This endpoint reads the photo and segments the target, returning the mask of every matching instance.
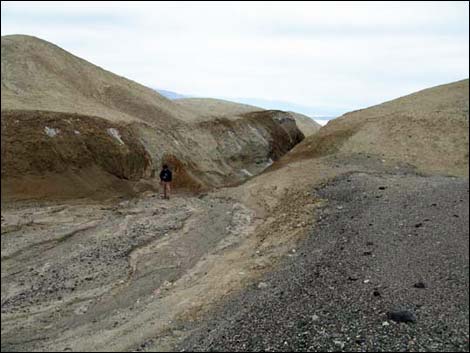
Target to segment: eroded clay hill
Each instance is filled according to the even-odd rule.
[[[50,43],[31,36],[14,35],[2,37],[2,88],[1,92],[2,130],[2,200],[49,197],[105,196],[118,192],[132,192],[152,186],[144,179],[151,177],[166,161],[175,171],[176,187],[197,190],[238,183],[263,170],[304,138],[289,113],[278,111],[264,111],[253,114],[245,112],[234,117],[217,116],[209,122],[196,120],[194,111],[172,102],[151,89],[102,69],[75,56]]]
[[[317,133],[308,137],[262,174],[251,180],[242,187],[229,192],[251,206],[259,209],[272,208],[280,203],[287,204],[298,201],[289,199],[289,195],[303,192],[323,181],[351,172],[373,172],[386,173],[408,172],[429,175],[446,175],[468,177],[469,167],[469,122],[468,118],[469,96],[469,85],[467,79],[460,81],[431,88],[375,106],[346,114],[330,122]]]
[[[468,176],[469,140],[469,80],[464,80],[428,89],[369,108],[352,112],[332,121],[317,134],[308,138],[286,158],[285,162],[331,155],[344,159],[362,156],[380,159],[390,164],[397,163],[405,163],[424,173]]]
[[[216,117],[225,117],[229,118],[238,116],[245,113],[265,111],[265,109],[258,107],[219,99],[205,98],[184,98],[173,101],[177,104],[193,112],[197,120],[210,120]],[[300,130],[306,137],[318,132],[321,127],[317,122],[305,115],[293,112],[288,112],[289,116],[295,119],[297,125]]]

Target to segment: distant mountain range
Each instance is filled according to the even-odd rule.
[[[187,95],[183,95],[178,93],[166,90],[160,89],[155,89],[157,92],[166,98],[173,100],[176,99],[189,98],[192,96]]]
[[[240,103],[267,109],[277,109],[279,110],[296,112],[313,118],[323,126],[328,121],[338,116],[342,115],[343,111],[325,108],[316,108],[289,102],[272,100],[257,98],[248,98],[216,97],[210,97],[212,98],[221,99],[238,103]],[[205,97],[193,95],[183,95],[172,91],[160,89],[154,89],[159,93],[165,97],[172,100],[186,98],[205,98]]]

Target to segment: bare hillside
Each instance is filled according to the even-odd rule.
[[[101,190],[107,195],[111,191],[102,185],[116,185],[115,177],[128,184],[122,191],[151,187],[148,183],[133,184],[139,182],[138,177],[147,178],[155,174],[163,163],[169,163],[175,172],[175,187],[198,190],[241,182],[263,170],[301,140],[303,136],[287,112],[266,111],[253,117],[237,116],[233,123],[229,116],[221,116],[206,124],[197,119],[199,114],[163,97],[151,89],[102,69],[73,55],[46,41],[30,36],[15,35],[2,37],[2,101],[2,156],[9,156],[7,169],[2,162],[2,184],[5,188],[1,199],[39,197],[35,190],[48,190],[52,192],[39,194],[55,197],[97,196],[89,190]],[[74,159],[65,158],[71,150],[77,157],[86,145],[83,135],[73,135],[74,131],[80,132],[85,125],[90,126],[88,140],[102,140],[103,134],[114,143],[105,147],[112,149],[113,153],[102,153],[99,149],[93,150],[96,155],[87,159],[87,167],[102,171],[100,179],[91,174],[88,180],[83,168],[77,170]],[[128,145],[138,146],[149,161],[149,165],[136,164],[135,168],[142,168],[131,178],[111,172],[107,166],[118,166],[122,161],[114,157],[125,152]],[[34,168],[36,156],[43,150],[54,150],[54,153],[44,154],[39,158],[46,165],[56,165],[58,156],[63,167],[38,170]],[[22,187],[31,183],[32,177],[37,183],[35,188]],[[126,133],[133,141],[120,140]],[[32,119],[36,123],[22,127]],[[73,114],[79,114],[81,119],[73,119]],[[47,132],[58,130],[51,137]],[[79,183],[67,184],[77,178]],[[15,154],[22,158],[9,158]],[[68,177],[80,174],[80,178]]]
[[[196,117],[200,119],[209,119],[214,117],[235,116],[239,114],[265,110],[265,109],[249,105],[242,104],[220,99],[206,98],[184,98],[175,100],[174,102],[179,105],[194,112]]]
[[[379,158],[388,163],[407,163],[423,172],[456,175],[468,175],[469,139],[469,79],[428,89],[369,108],[352,112],[330,122],[317,134],[307,139],[286,158],[285,162],[300,159],[305,159],[329,155],[345,156],[362,154]]]
[[[2,64],[2,75],[1,105],[3,110],[21,109],[53,111],[82,114],[102,117],[112,121],[130,121],[141,120],[153,123],[163,121],[170,123],[176,118],[184,120],[190,115],[179,107],[153,90],[137,83],[114,74],[71,54],[53,44],[35,37],[19,35],[2,36],[1,42],[2,48],[1,60]]]

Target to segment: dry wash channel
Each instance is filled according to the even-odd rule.
[[[250,210],[232,200],[213,197],[189,198],[176,198],[164,204],[155,195],[148,193],[146,197],[131,201],[124,201],[117,205],[71,203],[46,207],[25,206],[2,211],[2,351],[66,350],[81,351],[110,350],[114,351],[131,349],[149,337],[157,336],[169,328],[179,315],[197,312],[220,293],[224,292],[235,284],[227,282],[208,273],[223,255],[243,240],[253,223],[253,215]],[[231,268],[218,268],[218,271],[229,273]],[[243,276],[238,275],[234,281],[241,281]]]

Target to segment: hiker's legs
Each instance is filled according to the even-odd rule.
[[[162,184],[163,191],[163,195],[162,195],[164,199],[169,199],[170,197],[170,183],[168,182],[162,181],[161,186]]]
[[[166,182],[165,185],[165,198],[169,199],[170,198],[170,194],[171,190],[170,182]]]

